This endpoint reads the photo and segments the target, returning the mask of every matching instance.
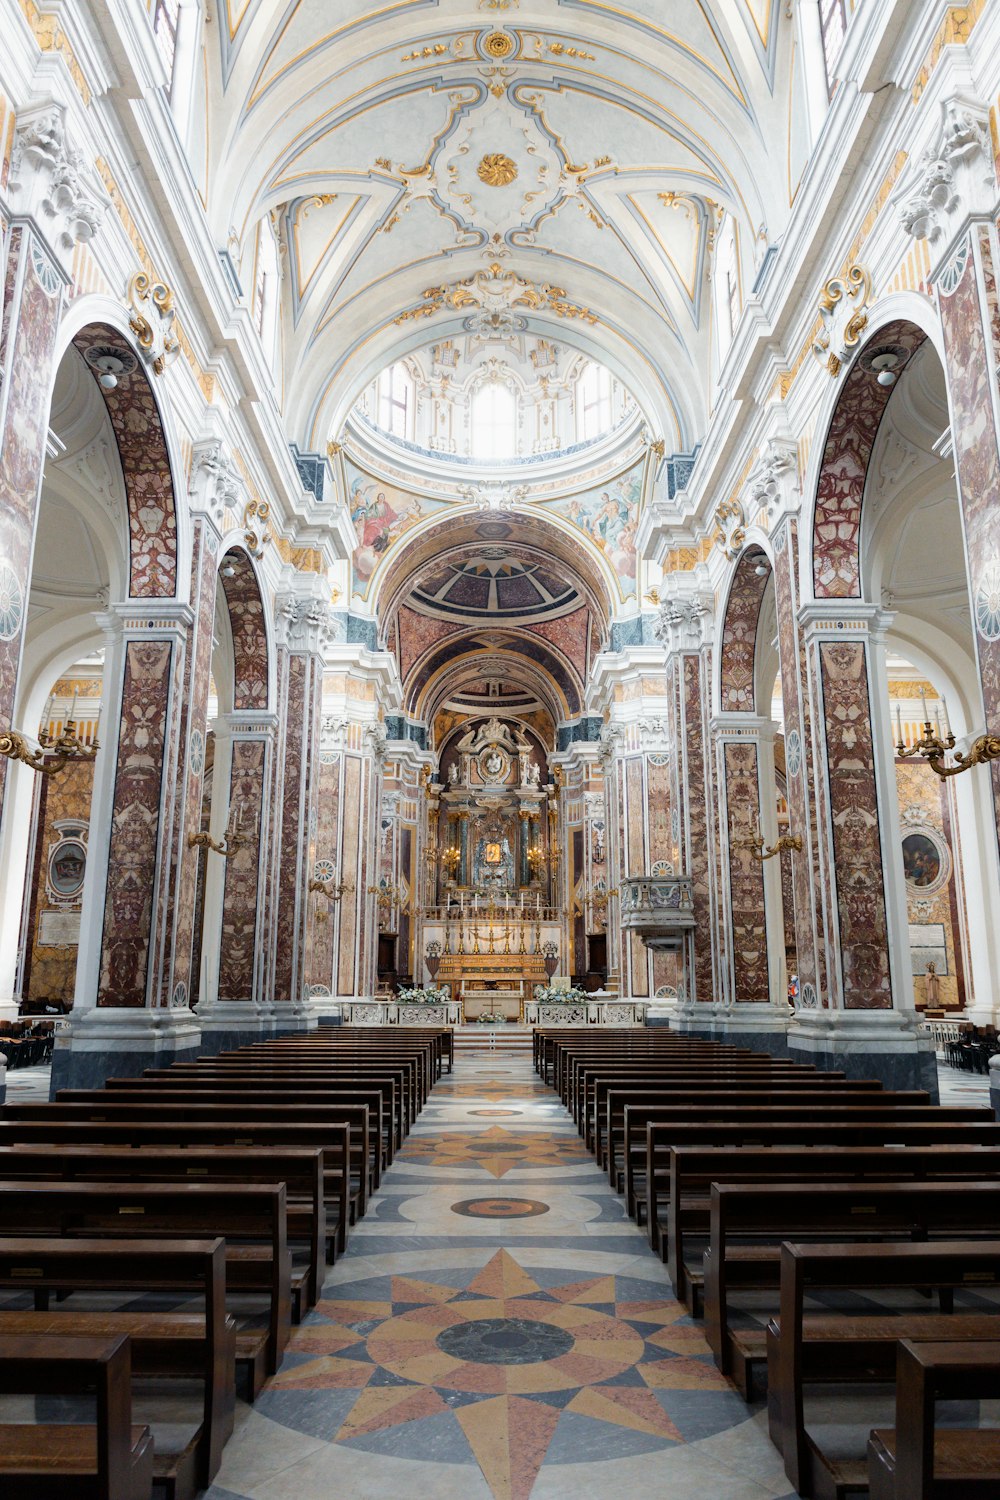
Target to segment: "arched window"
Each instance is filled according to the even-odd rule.
[[[613,377],[606,368],[589,361],[584,367],[577,382],[576,393],[576,424],[578,441],[589,441],[607,433],[613,427]]]
[[[471,406],[471,450],[473,459],[508,459],[516,454],[516,402],[513,390],[496,380],[485,383],[475,394]]]
[[[413,380],[403,364],[397,362],[382,372],[376,384],[376,401],[375,422],[381,429],[405,440],[413,439],[415,396]]]

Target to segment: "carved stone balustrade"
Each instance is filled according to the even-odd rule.
[[[676,951],[682,948],[685,936],[695,927],[692,880],[689,876],[642,876],[625,878],[620,888],[620,913],[622,930],[639,936],[647,948],[663,951]]]

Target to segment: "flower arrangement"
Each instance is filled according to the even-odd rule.
[[[577,1004],[586,1001],[588,997],[584,990],[576,986],[565,989],[561,989],[550,986],[544,986],[539,984],[534,987],[533,995],[536,1002],[543,1004]]]
[[[477,1018],[477,1024],[485,1024],[494,1025],[506,1023],[506,1016],[500,1013],[495,1013],[483,1012]]]
[[[402,1004],[417,1004],[422,1005],[447,1003],[450,999],[450,992],[447,987],[427,986],[400,989],[397,996],[398,1002]]]

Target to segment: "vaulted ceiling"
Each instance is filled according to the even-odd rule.
[[[207,157],[208,210],[246,275],[258,221],[269,214],[281,240],[283,280],[282,387],[289,434],[313,450],[337,435],[359,390],[390,360],[489,311],[477,286],[511,277],[503,296],[533,332],[558,338],[604,361],[624,379],[669,451],[689,451],[704,433],[712,398],[711,267],[721,222],[730,213],[738,226],[740,275],[746,291],[765,247],[781,238],[792,194],[788,124],[794,27],[781,0],[631,0],[625,8],[584,0],[407,0],[363,12],[353,0],[223,0],[218,7]]]

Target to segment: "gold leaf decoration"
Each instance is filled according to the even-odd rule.
[[[481,181],[490,187],[502,187],[510,185],[516,178],[518,174],[517,166],[510,157],[502,153],[487,153],[482,159],[477,168],[477,174]]]

